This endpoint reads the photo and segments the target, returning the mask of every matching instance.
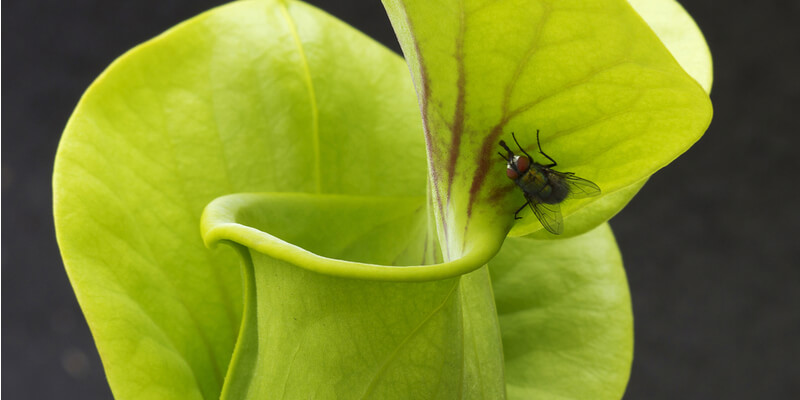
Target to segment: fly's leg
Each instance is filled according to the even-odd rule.
[[[518,217],[518,213],[522,211],[529,203],[529,201],[525,201],[527,202],[525,203],[515,212],[514,217],[515,215],[515,220],[522,219],[521,217]]]
[[[532,163],[534,161],[533,157],[528,154],[521,146],[517,140],[513,132],[512,133],[512,137],[520,150],[521,150],[521,152],[525,154]],[[538,137],[538,132],[537,134],[537,139]]]
[[[539,135],[539,131],[537,128],[537,145],[539,149],[539,152],[552,162],[552,164],[547,165],[543,166],[546,168],[550,168],[553,167],[557,165],[556,161],[554,160],[549,156],[545,153],[543,151],[540,144]]]

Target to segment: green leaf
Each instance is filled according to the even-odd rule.
[[[610,194],[606,195],[584,207],[579,209],[565,221],[567,225],[561,235],[562,239],[583,234],[593,229],[622,210],[644,185],[648,179],[643,179],[642,181],[635,183]],[[552,239],[552,234],[544,230],[539,230],[525,236],[530,238],[543,240],[548,239]],[[512,238],[521,231],[524,235],[525,231],[514,227],[509,234]]]
[[[206,251],[198,231],[201,212],[210,200],[228,193],[262,191],[321,192],[357,195],[426,196],[424,144],[412,85],[402,59],[355,30],[316,9],[298,2],[240,1],[205,13],[138,47],[118,59],[87,90],[70,119],[59,146],[53,179],[56,231],[67,272],[96,341],[112,391],[117,398],[218,398],[238,335],[242,312],[242,281],[235,254],[228,249]]]
[[[604,198],[564,204],[568,236],[590,230],[618,211],[654,171],[695,141],[710,117],[707,99],[630,7],[621,3],[528,2],[522,6],[436,3],[386,3],[409,60],[422,104],[423,125],[406,65],[399,57],[321,11],[294,1],[240,1],[198,16],[122,56],[89,88],[71,117],[59,147],[54,174],[54,203],[57,235],[67,271],[100,351],[112,390],[117,398],[256,398],[260,397],[503,398],[505,389],[499,328],[487,268],[481,268],[501,246],[520,198],[503,175],[504,164],[492,162],[498,137],[508,128],[543,131],[543,146],[565,167],[602,185]],[[542,268],[516,268],[528,264],[559,266],[566,283],[582,284],[567,310],[547,305],[557,328],[559,315],[573,315],[584,329],[564,336],[590,348],[597,324],[579,311],[582,301],[598,301],[573,274],[594,264],[599,285],[593,289],[620,301],[625,285],[605,274],[616,253],[611,234],[598,231],[547,245],[528,239],[511,239],[507,248],[524,247],[493,263],[506,346],[509,395],[524,397],[541,378],[552,383],[553,393],[571,393],[564,376],[552,380],[536,355],[527,352],[534,336],[508,334],[548,329],[536,320],[507,318],[507,305],[530,311],[537,305],[515,298],[519,282],[538,281]],[[598,343],[623,352],[612,354],[606,370],[596,367],[604,354],[579,351],[577,363],[554,359],[562,373],[606,377],[605,384],[588,384],[582,393],[618,394],[628,368],[629,309],[609,301],[607,313],[620,340],[599,336]],[[221,248],[207,251],[203,242],[231,241],[243,264],[239,270],[234,252]],[[530,216],[511,233],[528,234],[538,229]],[[536,288],[555,300],[559,285]],[[201,212],[210,201],[202,224],[203,238],[197,233]],[[426,183],[424,154],[427,145],[429,175]],[[543,341],[556,349],[565,342]]]
[[[690,15],[674,0],[630,0],[629,2],[654,31],[687,73],[695,79],[707,93],[710,93],[713,77],[712,59],[708,47],[702,34]],[[565,230],[561,237],[571,237],[588,231],[598,224],[619,212],[633,197],[645,183],[645,179],[589,204],[567,218]],[[525,234],[529,231],[520,225],[514,227],[510,233],[513,236]],[[548,232],[541,230],[533,233],[534,237],[542,239],[551,237]]]
[[[205,211],[202,225],[205,239],[210,244],[223,240],[239,244],[244,262],[246,286],[245,323],[223,394],[224,399],[301,398],[502,398],[505,388],[499,332],[486,268],[467,275],[423,281],[437,266],[392,267],[398,265],[414,265],[428,261],[427,216],[424,198],[398,199],[288,194],[237,194],[218,198]],[[467,262],[464,258],[441,266]]]
[[[489,265],[496,300],[504,347],[508,395],[510,399],[620,399],[624,392],[629,375],[633,346],[633,329],[630,297],[620,256],[610,228],[605,224],[581,236],[559,241],[539,241],[526,238],[509,238],[498,255]]]
[[[713,68],[711,55],[702,33],[692,18],[678,2],[673,0],[629,0],[629,2],[654,31],[684,69],[690,75],[703,87],[706,92],[710,93],[713,80]]]
[[[631,4],[658,36],[687,73],[699,83],[707,93],[710,93],[713,77],[712,59],[703,35],[689,14],[674,0],[629,0]],[[586,232],[598,224],[619,212],[633,197],[645,183],[646,179],[619,190],[610,196],[597,200],[578,210],[566,220],[566,227],[562,237],[569,237]],[[512,227],[511,236],[524,235],[529,231],[521,225]],[[534,237],[542,239],[551,237],[548,232],[541,230],[532,234]]]
[[[483,239],[469,235],[512,224],[514,211],[524,202],[521,194],[504,175],[505,163],[496,156],[498,140],[510,141],[510,133],[514,131],[530,153],[536,154],[536,131],[541,130],[542,148],[558,162],[558,170],[573,172],[600,185],[604,197],[625,189],[634,194],[632,186],[641,182],[683,152],[701,136],[711,120],[711,104],[705,91],[684,71],[654,33],[626,1],[535,1],[491,2],[472,0],[427,1],[423,0],[383,0],[408,62],[420,100],[430,162],[430,173],[441,237],[445,250],[457,255],[470,241]],[[541,229],[541,224],[528,212],[511,233],[521,236]],[[602,196],[585,200],[565,202],[561,207],[566,218],[582,207],[601,200]],[[615,200],[619,205],[598,208],[610,212],[599,219],[590,214],[594,225],[613,216],[631,197],[619,195]],[[569,217],[565,224],[592,227]]]

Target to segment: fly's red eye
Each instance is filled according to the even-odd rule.
[[[516,166],[518,171],[521,172],[526,172],[529,168],[530,164],[530,160],[527,157],[521,156],[516,160]]]
[[[515,180],[519,177],[519,175],[516,171],[511,168],[507,168],[507,170],[506,170],[508,178]]]

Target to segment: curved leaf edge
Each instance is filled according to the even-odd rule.
[[[602,196],[608,199],[612,198],[619,202],[613,207],[599,198],[579,202],[577,206],[570,205],[562,210],[565,221],[569,218],[575,220],[575,214],[580,211],[583,216],[590,214],[587,210],[603,209],[608,213],[601,218],[593,217],[591,225],[585,223],[578,229],[573,229],[568,234],[559,236],[547,235],[542,226],[535,218],[519,221],[511,221],[508,228],[511,232],[508,236],[523,236],[531,234],[538,234],[540,239],[554,239],[571,237],[588,231],[608,220],[621,210],[628,203],[650,176],[671,163],[700,140],[710,124],[713,116],[713,109],[708,95],[711,83],[711,59],[705,39],[693,19],[677,2],[673,8],[670,0],[663,0],[657,4],[663,9],[669,6],[669,11],[674,11],[679,20],[677,29],[687,32],[682,37],[696,45],[688,50],[677,47],[673,36],[668,39],[662,38],[663,26],[652,22],[650,16],[642,13],[629,2],[627,6],[650,32],[680,70],[691,80],[693,93],[703,98],[696,110],[701,115],[695,128],[685,134],[685,145],[665,154],[659,161],[646,168],[636,170],[632,180],[603,190]],[[412,40],[404,44],[404,52],[414,79],[424,120],[427,112],[427,98],[420,93],[429,91],[425,68],[419,58],[419,46],[416,40]],[[407,33],[413,30],[404,1],[394,1],[384,0],[384,6],[389,14],[394,28],[399,37],[403,35],[414,36]],[[441,238],[443,243],[461,243],[459,234],[461,230],[451,226],[457,225],[458,218],[450,218],[445,223],[439,222],[438,230],[446,232]],[[437,220],[443,219],[445,204],[450,205],[448,188],[446,199],[436,199],[437,206],[436,211]],[[431,181],[438,181],[430,158],[432,157],[431,140],[428,139],[429,172]],[[447,240],[448,227],[451,227],[450,237],[457,236],[452,240]],[[448,165],[455,164],[452,154]],[[471,205],[467,213],[474,211]],[[497,222],[490,221],[488,226]],[[464,101],[460,96],[458,101]]]
[[[590,324],[587,329],[601,329],[602,338],[592,337],[585,342],[570,342],[563,336],[556,335],[549,337],[567,341],[561,342],[561,348],[555,347],[550,351],[535,351],[517,355],[524,358],[561,357],[567,363],[563,367],[549,364],[550,372],[560,370],[573,378],[565,378],[560,383],[569,382],[584,371],[584,385],[577,386],[567,384],[571,389],[555,394],[552,387],[541,386],[521,380],[527,373],[506,353],[508,399],[546,398],[561,399],[593,398],[600,399],[618,399],[622,397],[630,378],[634,346],[634,321],[629,285],[620,250],[610,225],[603,223],[586,233],[556,242],[540,240],[534,236],[515,237],[510,239],[489,267],[495,292],[499,292],[498,313],[506,352],[513,348],[518,349],[521,338],[536,337],[533,327],[531,332],[521,333],[524,327],[516,324],[527,310],[509,307],[512,298],[527,299],[530,305],[562,307],[569,303],[569,297],[594,285],[593,301],[584,303],[585,308],[575,309],[593,318],[595,325]],[[551,302],[541,293],[532,297],[518,294],[513,285],[509,286],[512,276],[521,273],[532,275],[544,273],[558,276],[560,270],[567,275],[581,273],[580,260],[590,263],[596,261],[605,262],[605,267],[585,269],[580,278],[549,287],[555,293],[560,293],[565,298]],[[525,257],[538,258],[542,255],[535,250],[540,246],[546,246],[550,255],[562,254],[566,260],[572,257],[579,263],[570,265],[548,263],[545,258],[523,266]],[[597,349],[599,356],[593,366],[599,371],[591,371],[592,364],[583,364],[573,351],[580,351],[582,345],[587,349]],[[540,334],[563,324],[571,325],[578,322],[563,315],[557,315],[554,326],[540,329]],[[515,272],[515,266],[496,264],[510,258],[520,263]],[[612,318],[609,313],[607,318],[599,316],[613,309],[620,311]],[[581,251],[571,251],[570,247],[580,244]],[[529,284],[535,288],[546,280]],[[558,380],[548,383],[559,386]],[[606,322],[608,330],[601,328]]]
[[[647,0],[628,0],[629,4],[659,38],[686,73],[698,82],[709,95],[713,86],[713,59],[707,42],[700,28],[690,14],[679,2],[672,0],[651,1]],[[674,34],[676,29],[683,31],[679,37],[689,42],[681,43]],[[671,23],[667,24],[664,20],[666,16],[672,16]]]
[[[566,239],[582,235],[593,230],[608,221],[622,211],[641,189],[650,178],[646,177],[640,181],[605,195],[599,199],[589,202],[584,206],[576,209],[571,213],[564,217],[565,225],[565,230],[562,234],[557,236],[548,232],[542,227],[537,230],[529,231],[522,225],[515,225],[509,233],[508,237],[528,237],[532,239],[547,240]]]
[[[383,202],[389,207],[394,199],[383,197],[362,197],[338,195],[319,195],[303,193],[242,193],[223,196],[212,201],[205,209],[201,218],[201,233],[206,247],[214,247],[217,243],[226,241],[239,244],[274,258],[317,273],[345,278],[380,281],[416,282],[448,279],[466,274],[478,269],[487,263],[500,250],[504,238],[497,235],[486,235],[485,240],[475,241],[465,251],[462,257],[448,262],[426,265],[396,266],[362,263],[325,257],[283,240],[266,232],[238,222],[240,213],[252,207],[259,207],[271,198],[306,200],[314,198],[319,199],[336,199],[343,200],[368,199]]]

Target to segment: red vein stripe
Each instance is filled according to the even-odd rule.
[[[464,38],[466,27],[464,8],[463,3],[459,3],[460,8],[459,17],[459,30],[456,39],[456,51],[455,55],[457,70],[457,80],[456,84],[457,94],[455,107],[451,127],[451,141],[449,157],[446,170],[448,174],[447,191],[447,200],[450,201],[453,181],[456,173],[456,167],[460,153],[461,140],[464,134],[464,121],[465,85],[464,50]]]
[[[512,95],[518,81],[528,63],[538,47],[541,36],[542,28],[550,15],[551,9],[547,8],[538,23],[536,35],[532,39],[529,46],[522,58],[518,62],[511,78],[505,88],[503,99],[501,120],[492,128],[487,136],[483,140],[477,161],[478,167],[473,178],[470,188],[467,210],[468,221],[471,216],[472,210],[477,199],[478,194],[484,183],[490,167],[489,163],[494,147],[503,133],[503,129],[508,123],[512,119],[528,109],[517,109],[510,112],[510,104]]]
[[[417,58],[419,69],[419,83],[415,82],[419,101],[427,150],[431,184],[431,189],[435,199],[443,230],[445,243],[448,241],[448,229],[446,220],[444,217],[444,205],[441,198],[439,184],[440,178],[436,166],[441,157],[436,147],[433,142],[433,138],[431,134],[429,114],[429,106],[431,94],[430,83],[425,61],[415,36],[411,34],[411,38]],[[411,19],[406,8],[400,3],[409,32],[413,32]],[[448,252],[448,246],[444,245],[443,249]],[[449,260],[449,253],[447,256]]]

